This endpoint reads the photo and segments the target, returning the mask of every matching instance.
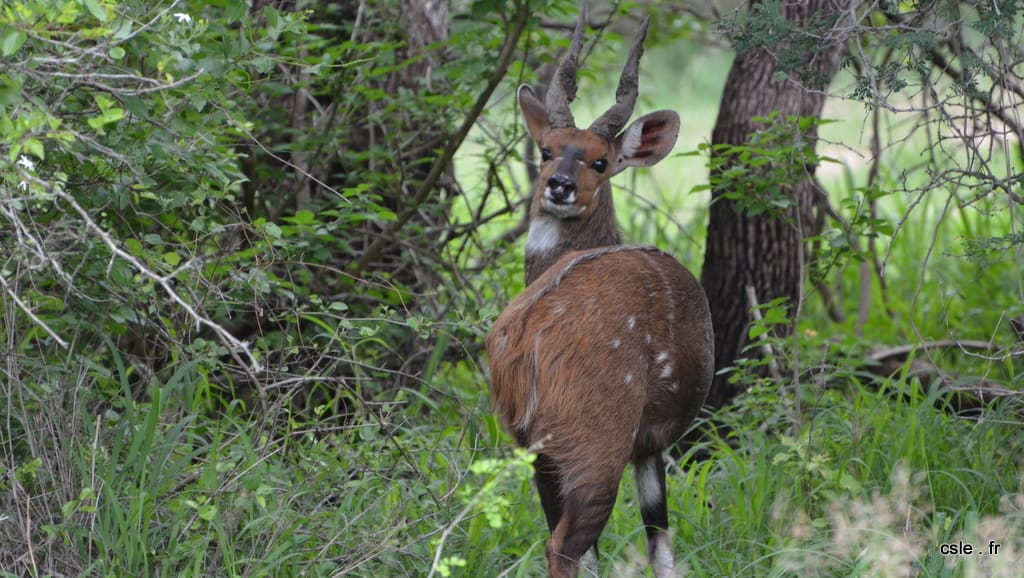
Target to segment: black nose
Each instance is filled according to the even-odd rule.
[[[549,192],[548,196],[554,203],[558,204],[565,203],[568,198],[576,191],[576,184],[570,176],[560,173],[556,173],[548,179],[547,184]]]

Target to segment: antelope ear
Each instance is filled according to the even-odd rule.
[[[648,167],[654,165],[670,153],[677,139],[680,126],[679,116],[675,111],[661,110],[640,117],[616,138],[616,148],[619,152],[616,165],[616,174],[628,167]]]
[[[539,143],[542,135],[549,130],[550,126],[546,109],[529,86],[524,84],[519,87],[517,94],[517,98],[522,112],[526,127],[532,138]]]

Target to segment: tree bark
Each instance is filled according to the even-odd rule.
[[[745,352],[750,318],[745,288],[751,285],[761,304],[783,296],[792,315],[798,305],[803,275],[801,264],[802,239],[811,223],[808,216],[814,197],[814,164],[805,164],[805,176],[799,182],[779,183],[792,197],[794,204],[782,213],[752,215],[740,208],[735,201],[722,197],[727,191],[716,185],[715,173],[712,174],[712,200],[702,281],[709,298],[715,334],[716,371],[730,366]],[[728,75],[712,137],[712,156],[720,155],[714,145],[744,145],[759,127],[752,119],[778,111],[780,116],[820,117],[825,101],[825,89],[838,70],[845,45],[837,41],[819,42],[806,57],[803,77],[816,77],[821,85],[808,87],[789,72],[780,79],[779,54],[793,43],[793,34],[777,43],[738,54]],[[856,0],[809,0],[805,2],[786,2],[779,7],[783,16],[797,26],[796,35],[811,21],[821,23],[851,13],[850,4]],[[750,385],[740,382],[730,383],[730,375],[717,374],[706,405],[711,409],[722,408]],[[804,139],[816,139],[816,128],[799,135]],[[784,336],[792,330],[789,325],[779,328],[777,335]]]

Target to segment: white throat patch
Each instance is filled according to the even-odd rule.
[[[532,220],[530,224],[527,237],[526,248],[526,253],[544,253],[553,249],[558,243],[561,233],[561,226],[559,220],[548,217],[540,216]]]

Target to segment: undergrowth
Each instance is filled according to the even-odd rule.
[[[60,495],[61,519],[43,528],[50,540],[34,544],[27,556],[39,563],[52,556],[80,556],[88,575],[172,576],[217,574],[243,576],[543,576],[546,528],[531,486],[529,455],[514,453],[489,413],[477,383],[464,382],[452,402],[382,400],[374,423],[354,423],[321,433],[314,427],[288,430],[239,418],[212,419],[189,412],[179,400],[152,389],[149,401],[96,413],[86,410],[82,390],[63,392],[49,419],[36,424],[46,440],[40,459],[20,466],[14,478],[27,496]],[[925,390],[914,378],[894,379],[881,389],[852,381],[807,396],[803,426],[794,433],[787,405],[776,391],[756,390],[724,419],[730,433],[712,438],[672,462],[669,479],[670,515],[678,564],[690,576],[1013,576],[1024,547],[1024,478],[1020,477],[1024,444],[1015,407],[994,407],[969,420],[944,412],[942,389]],[[631,476],[624,477],[617,507],[600,543],[605,576],[636,575],[645,567],[644,537]],[[945,555],[943,547],[963,542],[983,554]],[[405,418],[429,410],[434,418],[427,421]]]

